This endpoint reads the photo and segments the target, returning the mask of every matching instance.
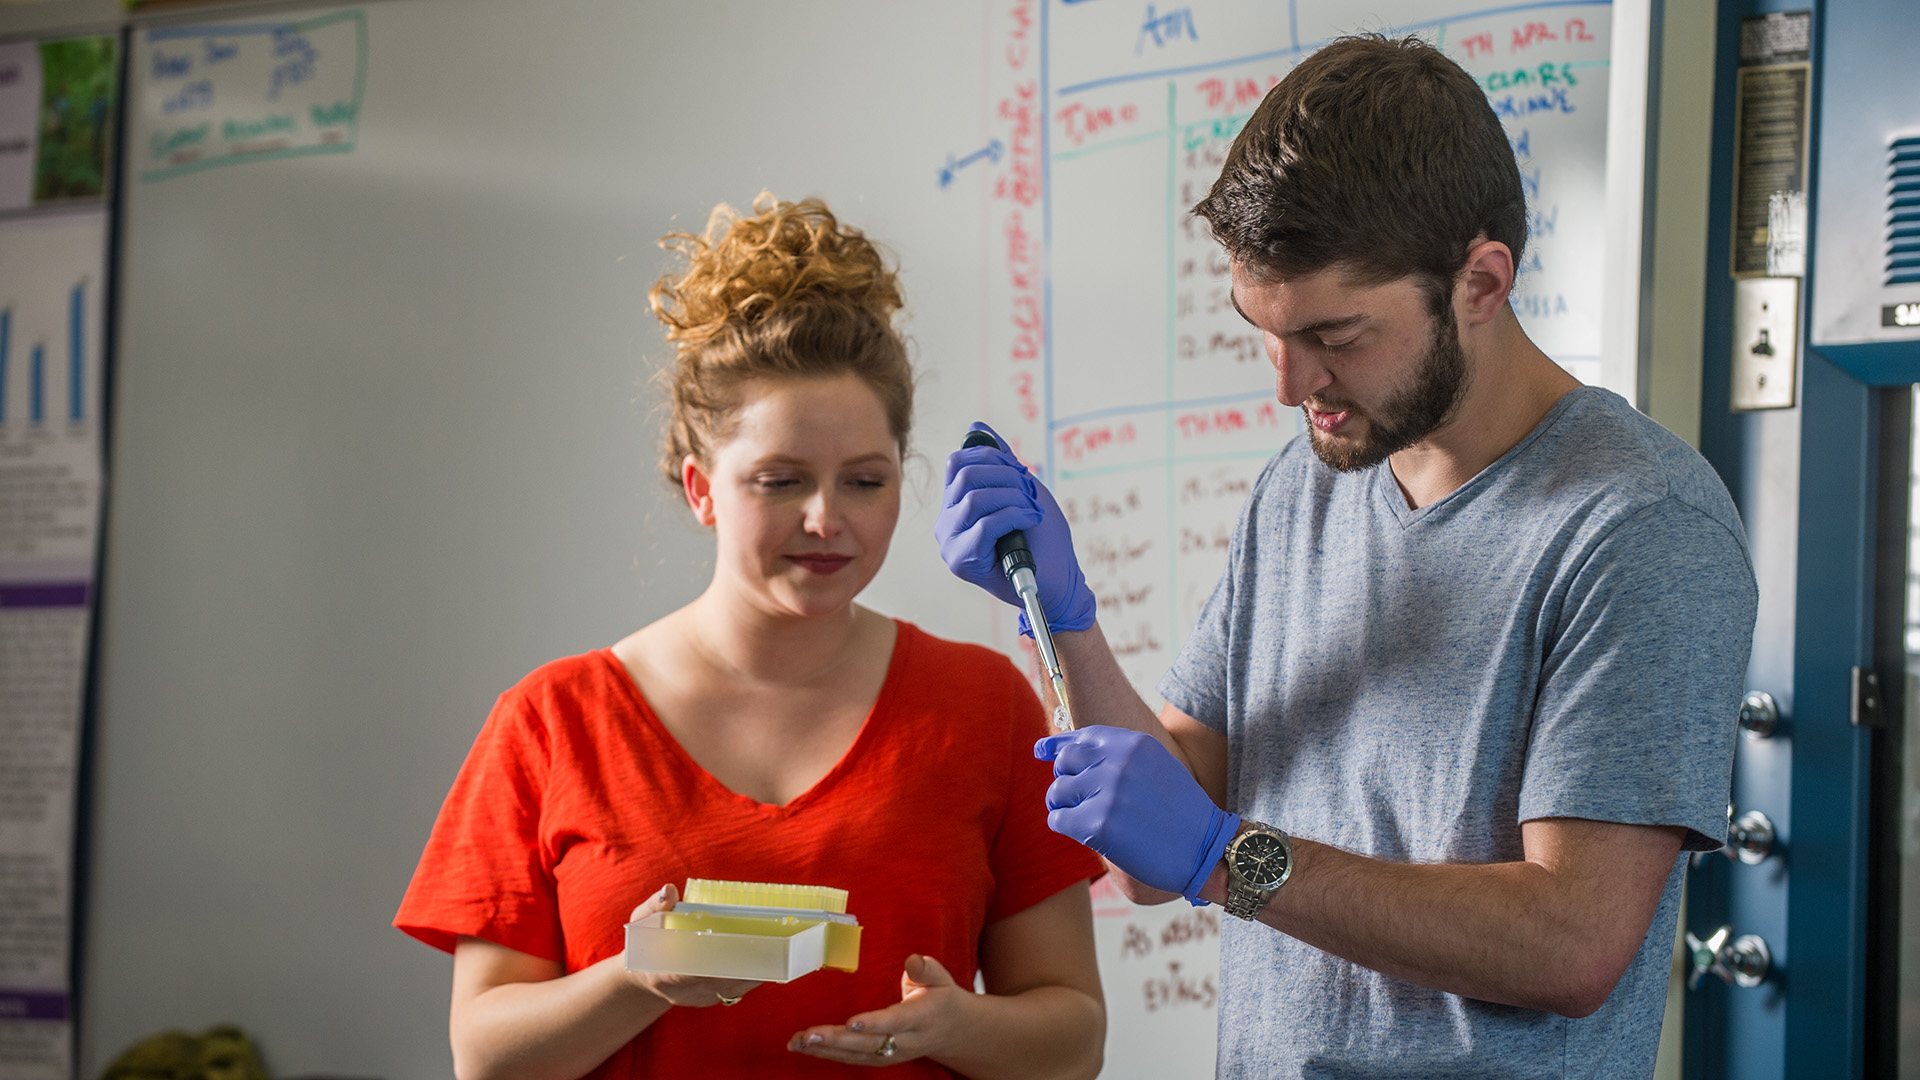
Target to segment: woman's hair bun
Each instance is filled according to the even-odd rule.
[[[815,296],[830,295],[837,303],[861,306],[887,324],[903,304],[897,281],[878,248],[858,229],[841,223],[823,201],[813,198],[787,203],[764,191],[753,201],[753,216],[744,216],[724,202],[713,209],[702,236],[678,231],[662,239],[661,247],[683,254],[689,266],[683,274],[663,276],[648,293],[655,316],[667,327],[666,337],[683,348],[698,347],[723,332],[730,323],[752,325],[772,313]]]
[[[763,191],[746,217],[724,203],[714,209],[703,234],[670,233],[660,245],[686,259],[685,270],[660,277],[648,294],[651,306],[677,351],[674,362],[660,373],[670,412],[662,446],[662,473],[677,486],[686,457],[710,463],[715,449],[729,437],[744,387],[758,380],[856,375],[874,392],[904,453],[912,421],[913,376],[904,341],[892,323],[903,302],[898,280],[879,248],[858,229],[842,224],[818,198],[786,203]]]

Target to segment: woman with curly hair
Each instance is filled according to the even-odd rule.
[[[675,233],[662,242],[688,261],[649,295],[678,355],[665,381],[671,410],[662,460],[667,477],[718,544],[712,581],[697,599],[607,648],[545,664],[499,699],[447,798],[395,925],[454,956],[451,1038],[458,1077],[835,1076],[854,1066],[893,1065],[901,1076],[1035,1077],[1097,1074],[1106,1016],[1095,964],[1087,882],[1100,868],[1082,848],[1047,831],[1043,795],[1052,775],[1030,750],[1045,728],[1040,703],[1010,661],[982,647],[943,641],[853,602],[882,564],[898,518],[914,378],[893,318],[902,303],[898,282],[874,245],[816,200],[785,204],[763,194],[748,217],[717,207],[703,236]],[[688,877],[843,887],[864,931],[857,971],[820,970],[785,985],[626,971],[621,924],[673,907]]]

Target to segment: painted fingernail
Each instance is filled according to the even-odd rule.
[[[824,1037],[818,1033],[807,1036],[806,1045],[811,1046],[816,1046],[824,1043]]]
[[[849,1030],[856,1032],[864,1031],[864,1023],[859,1021],[851,1021],[848,1025]]]

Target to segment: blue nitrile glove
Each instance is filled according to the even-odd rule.
[[[935,534],[943,559],[956,576],[1019,608],[1020,602],[995,555],[994,542],[1013,530],[1025,530],[1035,565],[1035,575],[1042,607],[1052,631],[1084,631],[1094,625],[1096,602],[1074,555],[1069,527],[1051,493],[1009,452],[1004,441],[984,423],[975,422],[969,430],[982,430],[993,436],[997,446],[965,448],[948,455],[942,509],[936,521]],[[1022,614],[1022,633],[1031,633]]]
[[[1139,882],[1166,892],[1176,892],[1194,902],[1240,825],[1239,816],[1220,810],[1187,769],[1153,736],[1126,728],[1094,725],[1040,739],[1035,746],[1036,758],[1053,761],[1056,779],[1047,791],[1048,824],[1052,831],[1084,844]]]

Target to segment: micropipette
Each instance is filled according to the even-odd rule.
[[[1073,725],[1064,676],[1038,594],[1034,560],[1023,530],[1015,530],[1000,538],[994,546],[1002,570],[1013,586],[1023,605],[1043,667],[1058,703],[1053,715],[1053,727],[1060,731],[1072,730]],[[969,433],[963,443],[963,449],[981,446],[998,446],[992,435],[984,431],[976,430]]]

